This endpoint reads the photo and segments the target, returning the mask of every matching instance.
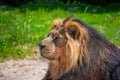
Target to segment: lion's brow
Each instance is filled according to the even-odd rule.
[[[48,35],[50,36],[50,34],[53,38],[54,37],[59,34],[59,31],[57,29],[56,31],[55,30],[51,31]]]

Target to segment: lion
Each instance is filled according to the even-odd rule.
[[[41,55],[49,60],[49,67],[47,72],[45,76],[42,80],[120,80],[120,49],[116,46],[110,42],[102,36],[93,28],[82,21],[78,19],[69,17],[71,18],[59,19],[57,19],[53,21],[52,28],[50,32],[48,34],[47,38],[43,39],[40,43],[39,46]]]

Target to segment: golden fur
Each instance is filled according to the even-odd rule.
[[[41,42],[40,47],[41,53],[42,55],[50,60],[48,72],[47,73],[43,80],[108,80],[113,80],[115,79],[106,78],[110,75],[108,75],[109,66],[107,65],[111,65],[111,61],[112,59],[114,60],[113,55],[115,55],[114,57],[119,57],[120,55],[120,49],[119,49],[114,45],[112,44],[103,37],[92,28],[77,19],[67,18],[65,19],[58,19],[53,21],[52,25],[52,29],[49,33],[48,37],[42,41]],[[115,66],[119,64],[120,59],[116,62]],[[44,44],[46,45],[43,45]],[[117,55],[119,56],[116,56]]]

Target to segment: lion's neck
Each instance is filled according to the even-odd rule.
[[[63,57],[61,61],[61,59],[59,60],[54,60],[49,63],[49,67],[50,77],[53,79],[51,80],[56,80],[62,76],[64,74],[70,70],[70,65],[71,67],[69,59],[65,58],[65,60]]]

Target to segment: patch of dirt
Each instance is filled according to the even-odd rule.
[[[7,61],[3,63],[0,63],[0,80],[41,80],[44,76],[48,68],[48,64],[47,63],[48,61],[41,59],[43,60],[37,59],[38,60],[30,59],[32,60],[28,59],[21,59],[23,60],[19,60],[17,61],[13,60]]]

